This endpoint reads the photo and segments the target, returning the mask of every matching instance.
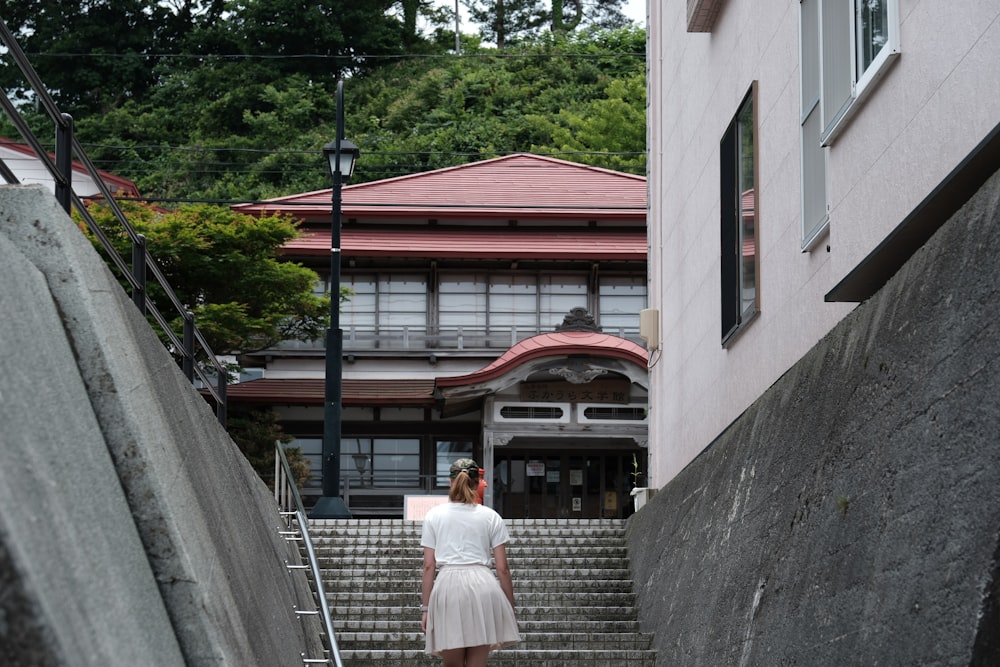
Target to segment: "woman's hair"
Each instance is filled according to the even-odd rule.
[[[453,502],[459,502],[467,504],[477,504],[478,496],[479,466],[473,459],[461,459],[452,464],[450,469],[451,487],[449,493],[449,500]]]

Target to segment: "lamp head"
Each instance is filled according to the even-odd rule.
[[[323,151],[326,156],[331,175],[335,174],[338,170],[338,161],[339,163],[339,171],[344,178],[348,179],[352,176],[355,164],[360,152],[358,146],[346,139],[340,139],[340,153],[338,157],[337,152],[337,144],[336,139],[324,146]]]

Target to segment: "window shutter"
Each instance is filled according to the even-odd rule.
[[[822,90],[822,138],[825,142],[852,101],[852,83],[851,64],[852,50],[851,27],[851,11],[852,3],[844,0],[820,0],[820,33],[822,42],[821,55]]]
[[[820,62],[820,23],[819,10],[820,0],[801,0],[800,5],[800,59],[801,93],[800,103],[801,143],[802,222],[801,227],[801,248],[806,249],[823,228],[827,220],[826,203],[825,155],[821,138],[820,99],[821,85]]]
[[[822,230],[827,221],[827,207],[825,149],[821,144],[820,133],[819,111],[818,105],[806,119],[802,127],[802,218],[802,249],[807,248]]]

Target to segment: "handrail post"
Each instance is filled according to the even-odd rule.
[[[146,315],[146,279],[147,275],[146,258],[146,237],[141,234],[137,234],[135,240],[132,245],[132,272],[134,280],[134,286],[132,292],[132,301],[139,310],[141,314]]]
[[[188,380],[193,382],[194,372],[194,316],[190,311],[186,311],[183,315],[183,371]]]
[[[227,404],[228,400],[227,396],[228,378],[224,368],[219,370],[217,382],[217,391],[219,399],[216,409],[217,419],[224,429],[227,425]]]
[[[330,656],[335,667],[343,667],[332,618],[322,578],[322,573],[309,530],[309,521],[304,508],[281,442],[276,440],[275,445],[276,466],[280,463],[283,473],[282,489],[289,501],[288,505],[295,507],[295,519],[298,524],[306,553],[309,569],[315,585],[316,602],[319,609],[326,635],[328,639]],[[279,502],[279,510],[284,511],[282,506]]]
[[[194,325],[193,319],[161,271],[156,261],[145,250],[147,243],[135,230],[116,201],[116,193],[112,192],[74,134],[72,116],[60,111],[5,22],[0,16],[0,45],[5,48],[35,95],[38,103],[55,125],[55,157],[44,147],[5,92],[0,90],[0,110],[16,128],[51,177],[57,201],[69,215],[74,204],[90,231],[108,254],[108,262],[133,284],[132,300],[144,315],[152,315],[162,330],[171,353],[184,353],[184,371],[189,381],[194,382],[195,372],[203,384],[202,388],[217,400],[217,416],[224,427],[226,420],[226,398],[217,391],[201,365],[195,365],[194,347],[198,344],[205,360],[204,367],[215,366],[223,376],[225,371],[203,336]],[[129,266],[108,236],[74,192],[72,182],[74,165],[88,176],[113,214],[133,242],[133,266]],[[147,275],[157,282],[163,293],[163,297],[170,302],[184,321],[184,341],[179,340],[173,325],[160,311],[159,305],[149,298]],[[19,180],[6,164],[0,163],[0,178],[14,185]],[[228,381],[228,377],[222,377],[220,382]]]
[[[59,121],[56,125],[55,147],[56,159],[56,168],[59,174],[59,178],[55,179],[55,197],[68,215],[71,211],[72,174],[73,117],[66,113],[61,113]]]

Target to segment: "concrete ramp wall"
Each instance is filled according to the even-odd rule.
[[[808,665],[812,667],[855,665],[1000,665],[1000,261],[1000,176],[998,172],[904,267],[877,295],[859,307],[735,421],[708,449],[629,520],[629,544],[644,630],[654,631],[661,664],[690,667]]]
[[[0,665],[219,665],[271,667],[302,664],[301,653],[313,658],[322,654],[316,616],[297,617],[294,610],[315,608],[304,575],[283,565],[299,558],[279,533],[280,521],[273,498],[180,370],[79,230],[41,186],[0,186],[0,461]]]

